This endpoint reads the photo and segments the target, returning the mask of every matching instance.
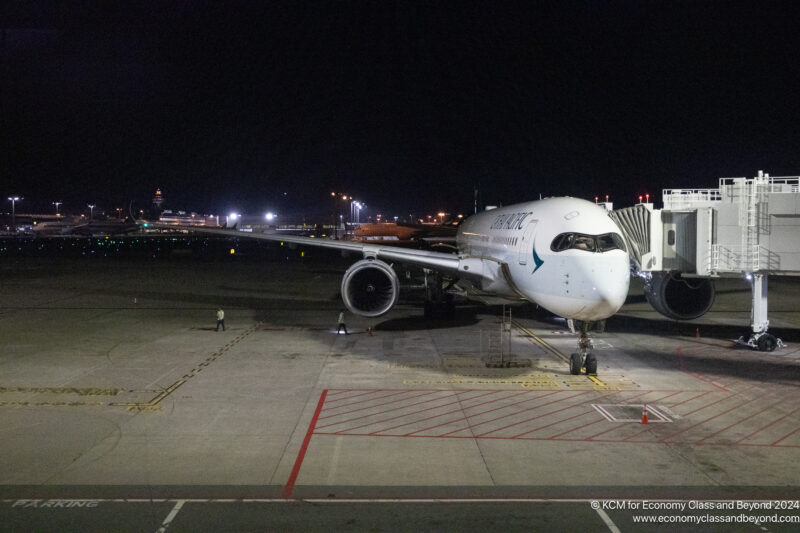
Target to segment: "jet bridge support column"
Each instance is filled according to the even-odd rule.
[[[753,273],[751,276],[752,296],[751,313],[751,333],[749,339],[740,338],[737,342],[759,350],[770,352],[784,345],[781,339],[775,337],[767,332],[769,326],[768,313],[768,275],[761,273]]]

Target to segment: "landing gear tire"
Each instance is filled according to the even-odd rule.
[[[581,373],[582,361],[582,357],[580,353],[572,353],[570,357],[570,373],[573,375],[578,375]]]
[[[596,375],[597,373],[597,359],[592,355],[588,355],[585,364],[586,373]]]
[[[764,352],[771,352],[775,350],[777,346],[777,338],[770,334],[764,334],[759,338],[757,342],[758,350]]]

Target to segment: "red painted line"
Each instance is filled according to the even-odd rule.
[[[781,417],[763,426],[752,433],[742,438],[733,444],[738,444],[747,439],[769,427],[799,411],[800,411],[800,406],[792,411]]]
[[[677,392],[673,392],[673,393],[650,402],[648,403],[662,402],[666,399],[681,393],[686,392],[684,391],[675,391]],[[655,392],[659,392],[657,391],[652,391]]]
[[[584,416],[590,414],[596,413],[597,412],[593,409],[569,417],[552,422],[543,426],[538,427],[520,434],[512,436],[511,438],[514,439],[521,437],[528,434],[533,433],[545,428],[560,424],[567,421]],[[545,438],[550,441],[554,436],[550,436]]]
[[[366,437],[373,438],[400,438],[423,439],[473,439],[504,440],[553,441],[549,438],[545,437],[522,437],[518,439],[513,439],[509,437],[496,437],[456,436],[450,435],[446,436],[414,435],[407,436],[403,435],[377,434],[355,433],[337,433],[315,432],[315,435],[332,436]],[[611,443],[615,444],[640,445],[658,445],[665,446],[668,444],[658,441],[638,441],[616,440],[609,440],[587,441],[586,439],[572,438],[561,438],[555,440],[558,442],[588,442],[608,444]],[[738,446],[784,448],[800,449],[800,445],[762,444],[754,444],[744,443],[735,445]],[[717,445],[712,443],[700,445],[702,446]]]
[[[591,440],[598,436],[615,431],[622,428],[629,427],[628,423],[616,423],[614,427],[611,428],[586,438],[587,442]],[[679,391],[648,403],[662,402],[665,399],[685,391]],[[606,440],[602,440],[602,442],[610,442]]]
[[[712,406],[722,402],[728,400],[735,398],[738,394],[730,394],[718,400],[704,405],[694,410],[689,412],[681,415],[685,417]]]
[[[410,435],[450,424],[468,420],[472,416],[477,416],[483,413],[479,413],[475,415],[466,415],[465,410],[474,408],[483,405],[496,403],[521,394],[526,394],[530,391],[524,391],[526,392],[513,394],[510,396],[498,399],[497,398],[493,399],[473,405],[467,406],[462,405],[460,409],[457,409],[444,414],[461,412],[462,416],[459,418],[446,421],[439,424],[418,430],[407,435]],[[507,405],[492,409],[483,412],[490,412],[498,409],[502,409],[511,406]],[[428,417],[432,419],[436,417]]]
[[[496,418],[473,425],[469,424],[469,418],[480,416],[487,413],[515,406],[537,399],[556,394],[562,391],[555,391],[538,396],[495,408],[471,415],[467,417],[468,427],[462,428],[441,435],[444,436],[474,428],[480,425],[496,420]],[[526,391],[522,394],[530,394],[532,391]]]
[[[328,397],[329,398],[333,396],[337,396],[344,393],[349,392],[351,392],[356,389],[330,389],[328,390],[333,392],[329,392]]]
[[[726,410],[715,415],[690,426],[682,430],[672,434],[660,440],[665,443],[668,439],[685,432],[693,428],[708,422],[725,414],[729,412],[739,408],[755,400],[757,398],[752,398],[736,405]]]
[[[533,417],[489,431],[485,433],[475,436],[477,437],[481,437],[521,424],[546,416],[560,412],[569,409],[571,409],[589,402],[595,401],[595,399],[591,399],[586,401],[571,405]],[[537,409],[541,407],[582,395],[592,391],[585,391],[560,400],[554,400],[538,406],[533,407],[531,410]],[[515,413],[503,416],[495,419],[496,420],[513,416],[520,413]],[[600,397],[603,398],[619,394],[617,392],[606,395]]]
[[[383,432],[424,421],[461,411],[464,409],[460,406],[459,408],[449,411],[409,422],[391,427],[378,430],[373,433]],[[426,409],[407,415],[403,415],[394,418],[401,418],[405,416],[410,416],[436,408],[445,406],[440,406],[432,408]],[[479,395],[466,400],[470,400],[503,391],[497,390],[495,391],[491,391],[485,394]],[[447,405],[459,404],[461,400],[458,400]],[[417,432],[412,432],[410,435]]]
[[[715,391],[707,391],[700,394],[687,399],[677,403],[671,404],[670,407],[673,408],[684,403],[686,403],[711,393]],[[681,391],[684,392],[688,392],[686,391]]]
[[[396,420],[396,419],[415,415],[424,412],[445,407],[451,405],[457,404],[461,401],[457,399],[456,400],[445,404],[434,406],[409,413],[402,414],[382,420],[371,422],[350,428],[346,428],[340,431],[352,431],[367,426],[379,424],[392,420]],[[475,392],[473,389],[468,391],[460,391],[450,396],[451,397],[457,396],[463,392]],[[425,402],[419,402],[422,403],[431,403],[445,398],[440,398],[436,400],[429,400]],[[367,415],[359,418],[365,418],[373,415]],[[497,391],[490,391],[490,393],[495,392],[499,392]],[[337,425],[336,423],[331,425]]]
[[[319,427],[320,429],[343,424],[381,414],[404,409],[418,405],[430,403],[457,396],[463,392],[472,392],[470,391],[460,391],[458,392],[437,398],[430,399],[381,411],[360,416],[327,424]],[[433,392],[444,392],[439,390]],[[447,406],[451,404],[443,404]],[[361,409],[362,411],[367,409]]]
[[[784,400],[780,400],[777,402],[772,404],[757,412],[747,416],[731,424],[726,427],[715,432],[695,442],[695,444],[700,444],[704,441],[727,430],[760,414],[784,402]]]
[[[737,446],[764,447],[774,447],[789,448],[793,448],[800,449],[800,445],[791,445],[769,444],[759,444],[744,443],[740,444],[737,444]],[[714,444],[709,444],[712,445]]]
[[[339,412],[320,417],[320,420],[352,413],[374,408],[389,404],[396,403],[400,401],[404,401],[427,395],[433,394],[440,391],[427,391],[422,394],[401,399],[390,400],[390,401],[362,407],[348,411]],[[354,402],[354,404],[360,404],[360,405],[373,400],[366,400],[362,402]],[[337,409],[351,404],[346,404],[344,405],[334,407],[333,409]],[[324,411],[326,413],[332,409],[325,408]],[[385,398],[393,395],[382,397]]]
[[[592,425],[606,421],[610,421],[604,417],[604,419],[594,421],[575,428],[569,430],[557,435],[551,436],[550,439],[555,439],[555,438],[568,433],[579,430]],[[610,429],[589,437],[584,438],[585,441],[589,441],[594,437],[598,435],[606,433],[614,430],[619,429],[620,425],[616,425],[616,426]],[[653,400],[646,403],[651,405],[654,404],[681,392],[681,391],[668,395],[668,396]],[[653,411],[654,415],[661,417],[660,413]],[[562,438],[557,440],[563,440]],[[600,408],[605,411],[602,407]]]
[[[283,490],[282,497],[289,500],[292,497],[293,489],[312,436],[318,418],[326,398],[328,390],[323,390],[321,394],[315,411],[307,431],[306,435],[298,453],[297,457],[289,478]]]
[[[555,425],[565,421],[573,419],[586,414],[596,413],[596,411],[593,407],[591,410],[585,412],[578,415],[574,415],[570,417],[556,421],[551,423],[525,432],[511,437],[515,439],[527,434],[532,433],[541,429]],[[647,391],[645,392],[633,397],[634,398],[644,395],[648,394],[652,391]],[[539,418],[546,415],[542,415],[534,418]],[[583,402],[584,404],[589,402]],[[575,404],[578,405],[583,405],[581,404]],[[553,413],[559,411],[554,411]]]
[[[793,431],[784,436],[771,444],[771,446],[775,446],[780,442],[784,440],[794,434],[800,431],[800,426]]]

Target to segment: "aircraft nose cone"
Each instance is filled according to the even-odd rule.
[[[610,317],[622,307],[627,297],[629,286],[629,267],[627,257],[623,258],[610,258],[595,265],[587,281],[592,284],[591,291],[593,298],[592,311],[593,319],[598,320]]]

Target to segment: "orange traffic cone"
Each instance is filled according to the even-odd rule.
[[[648,424],[648,415],[647,406],[646,403],[643,407],[642,415],[641,424]]]

